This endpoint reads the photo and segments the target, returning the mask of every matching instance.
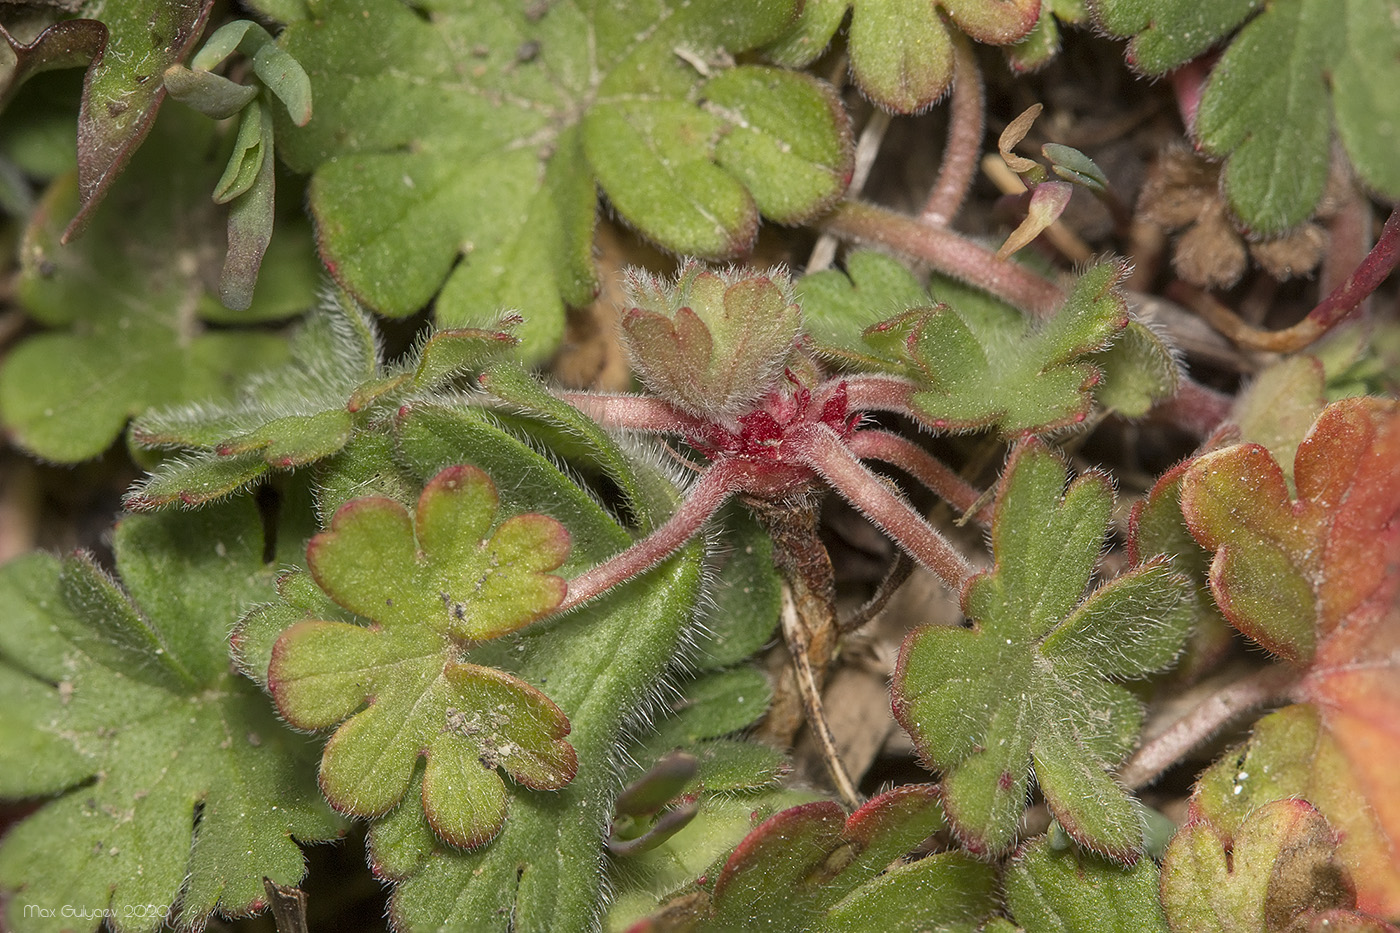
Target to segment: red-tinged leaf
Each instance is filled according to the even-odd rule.
[[[166,68],[185,59],[202,30],[214,0],[128,0],[119,4],[109,4],[104,15],[110,38],[87,70],[78,124],[78,160],[81,207],[63,235],[63,242],[69,242],[86,228],[96,207],[148,133],[166,92],[162,78]]]
[[[87,65],[95,56],[100,55],[107,41],[107,28],[99,21],[88,19],[75,19],[57,23],[44,30],[32,41],[26,44],[18,41],[0,24],[0,38],[15,56],[15,60],[0,88],[0,110],[6,104],[21,85],[32,76],[49,70]]]
[[[1250,814],[1233,837],[1225,835],[1209,822],[1193,822],[1182,829],[1169,846],[1162,867],[1162,901],[1174,933],[1267,931],[1308,928],[1308,918],[1315,913],[1346,914],[1355,906],[1355,894],[1344,866],[1337,860],[1337,838],[1323,815],[1305,800],[1283,799],[1269,803]]]
[[[1393,765],[1400,753],[1400,479],[1400,402],[1357,397],[1328,406],[1298,449],[1294,467],[1297,500],[1289,498],[1282,471],[1263,448],[1244,444],[1200,458],[1183,479],[1182,508],[1194,537],[1215,553],[1210,574],[1212,593],[1232,623],[1275,653],[1307,666],[1293,696],[1316,709],[1322,734],[1338,748],[1359,793],[1326,811],[1333,822],[1374,825],[1382,838],[1383,857],[1354,865],[1362,906],[1387,915],[1400,912],[1400,773]]]

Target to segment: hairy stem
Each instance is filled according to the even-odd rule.
[[[858,509],[921,563],[936,574],[954,594],[959,594],[975,572],[967,560],[906,501],[860,463],[834,431],[824,425],[810,425],[792,432],[786,442],[792,454],[818,472],[836,492]]]
[[[974,285],[1007,302],[1038,316],[1047,316],[1055,312],[1065,300],[1065,293],[1059,286],[1016,263],[997,259],[994,251],[947,229],[932,227],[893,211],[870,204],[846,201],[839,204],[821,220],[821,229],[843,237],[887,246],[940,272]]]
[[[947,227],[957,214],[973,181],[984,132],[984,90],[982,78],[970,41],[960,31],[953,30],[954,80],[950,102],[948,132],[937,179],[920,218],[922,223],[935,227]]]
[[[673,515],[661,526],[623,551],[569,582],[566,597],[555,612],[567,611],[593,599],[647,570],[673,554],[700,531],[706,522],[743,484],[750,471],[746,464],[734,461],[720,461],[704,473]]]
[[[1229,415],[1233,402],[1232,398],[1224,394],[1195,381],[1183,374],[1180,379],[1177,392],[1170,398],[1153,407],[1154,416],[1164,418],[1202,439],[1209,437]]]
[[[901,436],[884,430],[870,429],[856,432],[847,439],[847,447],[859,459],[873,459],[896,466],[913,477],[959,511],[965,513],[975,509],[983,493],[969,484],[950,468],[920,446]],[[990,520],[989,512],[983,508],[975,517],[982,524]]]
[[[1210,739],[1226,726],[1241,716],[1278,701],[1285,696],[1287,689],[1299,676],[1298,669],[1283,665],[1273,665],[1225,686],[1173,724],[1165,731],[1138,749],[1120,772],[1120,781],[1133,790],[1149,784],[1175,763]]]
[[[582,392],[558,392],[557,397],[575,407],[604,427],[621,430],[634,430],[689,435],[705,434],[708,430],[708,424],[678,409],[661,399],[642,396],[586,393]]]

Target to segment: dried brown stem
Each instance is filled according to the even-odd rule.
[[[1168,290],[1169,296],[1191,307],[1238,345],[1249,349],[1283,353],[1295,352],[1308,346],[1359,308],[1363,303],[1400,263],[1400,206],[1389,217],[1376,244],[1351,274],[1295,325],[1279,331],[1268,331],[1251,326],[1209,293],[1181,282],[1173,283]]]

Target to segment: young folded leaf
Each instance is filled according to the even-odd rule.
[[[1086,473],[1065,488],[1064,466],[1047,447],[1035,440],[1016,447],[1000,483],[992,530],[994,568],[975,577],[961,596],[971,628],[925,626],[910,633],[901,650],[893,684],[894,712],[929,765],[943,771],[942,800],[954,832],[971,850],[996,853],[1011,847],[1028,793],[1032,770],[1054,816],[1079,844],[1122,861],[1136,860],[1144,844],[1142,808],[1107,773],[1137,744],[1143,705],[1131,692],[1109,680],[1140,678],[1170,665],[1182,647],[1193,611],[1189,583],[1163,560],[1151,560],[1083,596],[1098,561],[1114,497],[1106,476]]]

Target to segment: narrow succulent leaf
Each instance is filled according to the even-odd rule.
[[[1182,828],[1168,848],[1162,867],[1161,899],[1173,931],[1281,930],[1312,912],[1349,909],[1355,906],[1355,892],[1345,869],[1336,858],[1336,835],[1323,816],[1305,800],[1276,800],[1253,811],[1230,837],[1223,837],[1207,822],[1193,822]]]
[[[259,112],[260,141],[257,148],[262,155],[257,172],[250,186],[231,202],[227,224],[227,251],[220,279],[219,293],[222,303],[231,310],[244,311],[251,306],[261,264],[273,236],[275,212],[275,161],[273,151],[273,130],[270,116],[260,107]]]
[[[213,119],[226,119],[236,114],[256,98],[258,91],[256,87],[238,84],[210,71],[194,71],[177,64],[166,69],[163,76],[165,89],[171,97]]]
[[[310,80],[302,66],[276,42],[268,41],[257,50],[253,57],[253,71],[272,94],[278,98],[285,107],[293,124],[297,126],[305,126],[312,116],[312,94]]]
[[[274,40],[269,33],[251,20],[239,19],[222,25],[212,33],[191,60],[191,67],[198,70],[211,71],[241,47],[246,54],[255,54],[264,45]]]
[[[477,7],[438,11],[427,20],[392,0],[334,3],[318,10],[319,20],[292,22],[279,45],[305,66],[317,91],[316,117],[278,141],[291,166],[314,174],[310,194],[326,262],[341,283],[375,308],[398,317],[414,312],[440,293],[435,310],[444,326],[486,326],[502,306],[531,310],[522,338],[531,360],[546,359],[563,334],[563,306],[587,303],[597,286],[590,256],[598,186],[624,219],[667,248],[724,259],[748,249],[758,228],[758,208],[742,182],[716,162],[718,145],[736,133],[733,149],[749,130],[701,105],[707,80],[723,79],[733,56],[773,40],[793,18],[798,5],[790,0],[759,4],[729,2],[698,7],[664,1],[619,9],[572,2],[550,4],[541,12],[502,0]],[[830,177],[844,181],[843,163],[813,163],[811,154],[841,150],[845,119],[826,104],[828,93],[804,79],[779,77],[779,83],[803,86],[800,131],[784,131],[797,109],[752,124],[766,140],[804,141],[806,184],[762,197],[788,217],[809,216],[832,198]],[[759,115],[765,102],[747,93],[725,107]],[[373,89],[358,83],[370,48],[375,48]],[[386,94],[405,103],[390,112],[379,105]],[[362,128],[347,138],[335,129],[349,124]]]
[[[1052,171],[1069,181],[1098,193],[1108,190],[1109,181],[1104,172],[1086,155],[1077,149],[1059,143],[1048,143],[1042,146],[1042,153],[1051,163]]]
[[[261,105],[251,99],[246,107],[241,107],[242,112],[232,154],[223,174],[214,187],[213,199],[216,204],[225,204],[248,191],[253,185],[261,170],[262,162],[272,154],[264,145],[264,117]]]
[[[0,637],[0,682],[10,694],[21,666],[30,671],[58,662],[39,684],[58,700],[34,726],[50,746],[60,741],[70,749],[44,760],[15,760],[16,746],[4,745],[0,773],[24,776],[23,782],[6,781],[9,789],[57,796],[10,830],[0,848],[0,886],[8,892],[8,924],[15,929],[96,929],[103,916],[121,917],[120,930],[157,930],[171,905],[178,903],[185,923],[202,924],[214,913],[242,916],[265,906],[262,877],[296,885],[305,870],[297,842],[333,838],[341,828],[322,804],[310,780],[304,744],[275,719],[259,691],[228,670],[225,635],[231,615],[260,597],[269,579],[261,522],[252,503],[239,501],[194,517],[130,517],[118,527],[114,548],[125,591],[78,556],[63,562],[36,555],[0,570],[0,596],[10,633],[22,634],[25,624],[42,624],[49,636],[28,644]],[[53,904],[68,904],[71,911],[59,916]],[[53,655],[62,640],[61,661]]]
[[[235,329],[207,330],[204,321],[222,321],[225,311],[206,289],[207,257],[221,253],[223,235],[207,195],[213,184],[210,162],[201,155],[212,142],[207,119],[175,107],[155,130],[158,147],[138,158],[111,194],[118,209],[97,218],[83,241],[64,248],[58,243],[62,224],[77,203],[78,193],[72,178],[58,180],[48,191],[23,240],[20,294],[29,313],[52,330],[17,344],[0,369],[0,416],[19,444],[46,458],[70,463],[97,455],[119,434],[127,419],[151,407],[222,395],[234,378],[286,360],[286,342],[272,333]],[[309,256],[294,255],[295,274],[257,292],[241,324],[276,319],[302,310],[315,291],[315,270]],[[296,249],[286,234],[270,249],[279,254]]]
[[[997,258],[1004,261],[1035,240],[1041,233],[1058,219],[1068,205],[1073,189],[1069,182],[1047,181],[1034,186],[1027,207],[1027,216],[1007,238],[996,254]]]
[[[134,0],[104,9],[103,22],[107,29],[107,42],[86,73],[78,126],[78,185],[80,206],[61,236],[64,243],[86,230],[96,209],[150,131],[165,91],[161,76],[168,67],[184,59],[197,39],[213,4],[212,0]]]
[[[1124,867],[1073,847],[1057,848],[1041,836],[1018,852],[1007,870],[1004,881],[1006,904],[1013,919],[1027,933],[1096,933],[1103,930],[1166,933],[1167,925],[1158,897],[1158,867],[1152,859],[1140,859],[1130,867]]]
[[[1205,152],[1227,158],[1223,182],[1232,208],[1254,232],[1268,235],[1296,226],[1313,214],[1326,183],[1334,128],[1352,164],[1365,185],[1392,198],[1400,193],[1400,171],[1388,156],[1400,132],[1400,103],[1384,91],[1400,78],[1400,36],[1393,27],[1396,2],[1297,0],[1266,4],[1258,0],[1232,0],[1203,6],[1183,0],[1155,4],[1137,0],[1095,0],[1094,11],[1098,23],[1113,34],[1134,37],[1128,58],[1139,70],[1158,75],[1189,60],[1235,33],[1209,76],[1196,117],[1195,134]]]
[[[1065,488],[1065,470],[1055,455],[1036,441],[1015,449],[1001,482],[992,525],[993,569],[974,578],[961,598],[972,628],[925,626],[912,632],[901,649],[893,686],[895,714],[928,764],[944,771],[943,802],[955,833],[973,850],[999,852],[1011,846],[1033,770],[1057,819],[1079,844],[1127,861],[1142,851],[1142,810],[1106,773],[1132,750],[1140,723],[1141,702],[1104,677],[1136,678],[1169,665],[1186,637],[1191,611],[1188,582],[1163,563],[1150,563],[1083,597],[1098,559],[1113,497],[1105,478],[1086,474]],[[1136,629],[1136,639],[1122,639],[1124,626]],[[1102,646],[1119,645],[1104,663]]]

